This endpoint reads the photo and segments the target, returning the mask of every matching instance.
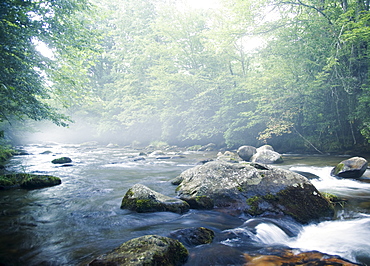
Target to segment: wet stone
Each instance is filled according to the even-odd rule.
[[[127,241],[117,248],[106,254],[100,256],[88,264],[91,266],[112,265],[132,266],[151,265],[181,265],[185,263],[188,257],[188,250],[177,240],[165,237],[154,235],[147,235]]]
[[[136,184],[128,190],[122,200],[121,207],[123,209],[127,209],[138,212],[147,212],[166,211],[178,213],[183,213],[188,211],[190,207],[189,204],[182,200],[174,198],[169,197],[155,191],[141,184]]]

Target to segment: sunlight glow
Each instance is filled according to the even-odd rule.
[[[219,0],[186,0],[185,2],[190,6],[194,8],[205,9],[209,9],[216,8],[220,7],[220,3]]]

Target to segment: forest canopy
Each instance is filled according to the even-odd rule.
[[[242,0],[221,0],[216,8],[194,8],[182,1],[159,0],[75,1],[16,1],[6,0],[1,3],[0,90],[1,97],[0,118],[2,122],[28,118],[37,120],[48,119],[63,126],[69,119],[84,122],[94,136],[101,141],[122,143],[164,141],[170,144],[190,145],[213,142],[230,147],[268,143],[281,150],[295,150],[319,152],[342,151],[348,149],[368,149],[370,138],[370,118],[368,114],[370,102],[368,49],[370,37],[369,1],[337,0],[248,1]],[[37,49],[37,42],[43,42],[52,49],[54,58],[44,57]]]

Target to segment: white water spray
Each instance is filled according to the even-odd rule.
[[[332,255],[338,255],[346,259],[357,262],[359,257],[370,257],[370,216],[364,216],[364,218],[349,220],[326,221],[321,223],[304,226],[298,236],[296,237],[289,238],[281,228],[271,223],[262,223],[256,226],[256,234],[253,238],[254,240],[267,245],[276,244],[286,245],[292,248],[297,248],[303,251],[312,251],[314,250]]]

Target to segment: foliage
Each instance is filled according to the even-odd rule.
[[[76,16],[81,12],[87,9],[88,5],[87,1],[66,0],[46,1],[31,1],[5,0],[0,2],[0,96],[1,100],[0,113],[0,122],[28,118],[36,120],[48,119],[59,125],[65,126],[68,121],[67,117],[59,113],[57,109],[52,106],[51,101],[57,99],[62,93],[61,89],[71,85],[66,83],[67,78],[73,79],[70,72],[68,77],[63,69],[66,65],[64,60],[71,56],[71,52],[86,49],[86,41],[80,33],[83,26]],[[37,49],[40,44],[47,45],[53,52],[55,59],[42,55]],[[57,88],[58,82],[62,82],[64,86]],[[77,64],[76,55],[73,65]],[[68,92],[73,91],[69,88]]]
[[[2,5],[12,6],[7,12],[2,10],[2,26],[0,34],[4,37],[0,58],[5,70],[1,74],[1,94],[5,102],[0,108],[0,119],[5,120],[14,115],[36,119],[46,118],[60,124],[66,121],[51,108],[51,97],[58,100],[60,106],[68,106],[70,115],[93,125],[91,132],[97,132],[105,141],[148,144],[159,140],[169,144],[199,145],[214,142],[232,147],[268,143],[285,150],[299,149],[303,151],[326,152],[362,147],[368,148],[370,141],[370,119],[367,113],[370,107],[369,64],[368,54],[370,31],[368,26],[370,22],[369,6],[367,2],[350,0],[326,1],[304,0],[275,0],[267,1],[223,0],[221,9],[194,9],[175,1],[155,0],[95,1],[98,12],[85,15],[85,1],[6,1]],[[35,40],[47,43],[53,50],[57,61],[43,57],[35,51]],[[256,40],[262,41],[259,46],[255,45]]]

